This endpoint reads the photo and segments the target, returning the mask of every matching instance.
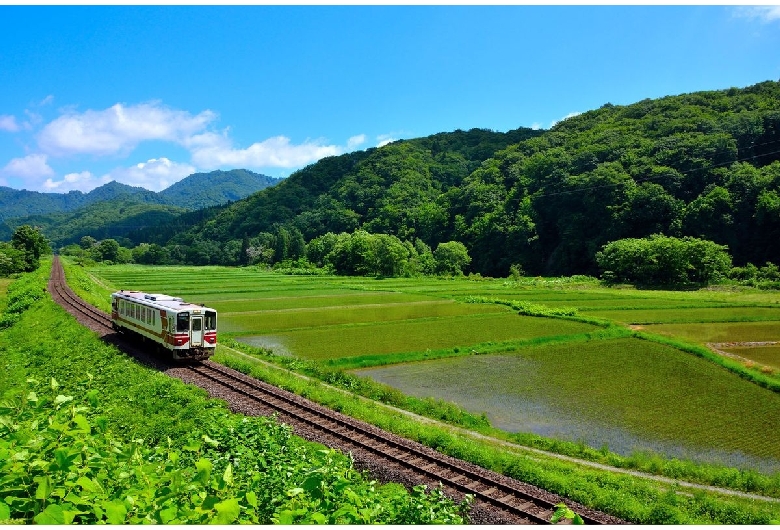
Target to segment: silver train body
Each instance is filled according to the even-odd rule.
[[[214,355],[217,341],[217,313],[214,309],[186,302],[181,298],[158,294],[122,290],[111,294],[112,308],[111,316],[114,329],[123,332],[129,331],[157,344],[161,348],[169,351],[175,360],[202,360]]]

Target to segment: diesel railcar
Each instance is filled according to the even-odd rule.
[[[159,294],[152,294],[139,291],[122,290],[112,294],[112,324],[114,329],[121,332],[132,332],[154,342],[161,348],[168,351],[175,360],[203,360],[214,355],[217,341],[217,313],[215,309],[186,302],[182,298]]]

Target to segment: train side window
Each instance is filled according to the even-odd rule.
[[[184,332],[189,331],[189,313],[177,313],[177,332]]]
[[[205,322],[204,328],[207,330],[216,330],[216,312],[210,311],[205,311]]]

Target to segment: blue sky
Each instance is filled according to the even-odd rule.
[[[158,191],[194,172],[241,167],[280,178],[325,156],[370,148],[392,140],[476,127],[504,131],[520,127],[547,128],[566,117],[610,103],[620,105],[673,94],[747,86],[766,80],[780,80],[780,7],[692,6],[372,6],[0,6],[0,186],[49,192],[86,191],[113,180]]]

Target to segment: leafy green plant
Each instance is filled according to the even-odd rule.
[[[584,524],[582,517],[576,513],[564,503],[560,503],[556,505],[556,509],[550,521],[551,524],[556,524],[563,520],[568,520],[572,522],[572,524],[577,524],[579,525]]]

